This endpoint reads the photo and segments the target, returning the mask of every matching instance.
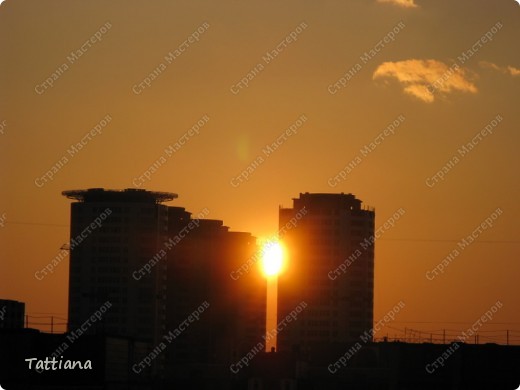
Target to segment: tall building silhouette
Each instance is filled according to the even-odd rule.
[[[95,188],[86,190],[63,191],[63,195],[76,201],[71,204],[69,303],[69,331],[75,331],[108,301],[110,306],[99,320],[91,321],[86,331],[90,333],[106,333],[155,343],[165,330],[166,302],[166,261],[156,263],[149,271],[150,277],[139,280],[134,277],[135,273],[160,254],[168,237],[168,207],[160,203],[177,198],[176,194],[141,190],[137,189],[109,190]]]
[[[308,305],[298,316],[297,321],[293,321],[278,334],[278,347],[279,351],[298,350],[302,351],[333,343],[347,343],[357,340],[362,333],[371,329],[373,320],[374,254],[373,241],[375,210],[361,207],[361,201],[351,194],[301,193],[299,198],[293,199],[293,208],[279,208],[279,224],[281,229],[294,218],[297,213],[306,214],[290,229],[286,229],[282,241],[287,249],[287,268],[279,277],[278,286],[278,320],[283,319],[299,304],[303,301]]]
[[[136,373],[146,373],[182,386],[199,379],[201,371],[219,369],[219,376],[230,376],[229,365],[243,356],[254,346],[263,340],[265,334],[266,282],[257,267],[233,279],[233,273],[256,258],[256,239],[250,233],[232,232],[219,220],[203,219],[209,212],[199,214],[197,218],[183,208],[168,206],[162,203],[177,198],[177,194],[134,189],[110,190],[96,189],[64,191],[63,195],[76,201],[71,204],[69,307],[69,333],[85,328],[85,333],[102,333],[147,342],[148,349],[131,368]],[[104,305],[104,310],[100,319],[88,320]],[[143,358],[153,356],[149,365]]]
[[[221,220],[201,219],[192,219],[191,214],[181,207],[170,207],[169,227],[170,237],[177,237],[184,228],[185,236],[171,251],[168,257],[168,272],[167,329],[171,331],[178,328],[197,308],[207,306],[200,312],[197,320],[189,324],[189,328],[178,335],[167,352],[167,360],[169,375],[186,380],[174,382],[179,385],[196,383],[200,367],[220,367],[220,371],[229,375],[229,365],[243,356],[260,341],[265,333],[266,282],[257,268],[235,280],[230,275],[255,256],[256,249],[256,240],[250,233],[240,232],[230,232]],[[191,224],[193,229],[185,229]]]

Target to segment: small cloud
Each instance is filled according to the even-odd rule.
[[[513,66],[508,66],[507,68],[509,72],[512,76],[520,76],[520,70],[519,68],[511,67]]]
[[[501,67],[496,64],[490,62],[484,61],[480,61],[479,65],[483,68],[490,69],[506,74],[508,74],[512,76],[520,76],[520,69],[512,66]]]
[[[502,71],[501,70],[499,66],[493,63],[485,61],[480,61],[479,64],[482,68],[490,69],[498,71]]]
[[[432,103],[435,99],[436,94],[444,95],[454,92],[462,92],[477,93],[477,87],[468,79],[465,71],[455,63],[450,67],[443,62],[431,59],[425,60],[412,59],[410,60],[391,62],[384,62],[377,68],[373,75],[373,79],[392,78],[396,79],[404,86],[403,89],[405,93],[427,103]]]
[[[408,8],[415,8],[419,6],[413,2],[416,0],[376,0],[380,3],[390,3],[401,7]]]

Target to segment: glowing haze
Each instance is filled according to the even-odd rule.
[[[377,238],[375,257],[375,320],[401,300],[406,304],[393,327],[423,329],[466,328],[498,300],[504,304],[487,329],[520,329],[518,302],[520,191],[517,169],[520,164],[519,144],[520,50],[520,8],[513,0],[481,1],[362,0],[342,1],[182,2],[159,0],[154,2],[37,0],[7,1],[0,6],[0,163],[0,297],[25,301],[28,314],[67,317],[68,259],[59,250],[69,239],[70,201],[60,195],[62,190],[90,188],[138,188],[179,193],[179,198],[168,204],[185,207],[195,215],[207,207],[208,218],[221,219],[233,230],[251,232],[258,237],[270,237],[278,231],[278,205],[288,206],[300,192],[346,192],[376,208],[376,228],[381,226],[399,209],[406,211],[397,223]],[[501,212],[486,229],[476,230],[499,208]],[[458,244],[470,234],[475,241],[461,249]],[[40,273],[51,263],[52,272]]]
[[[271,242],[264,245],[262,253],[262,267],[264,274],[268,277],[274,277],[278,275],[282,269],[283,263],[283,250],[281,244],[277,242]]]

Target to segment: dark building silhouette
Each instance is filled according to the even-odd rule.
[[[518,365],[520,361],[520,346],[509,346],[493,344],[478,345],[460,344],[419,344],[395,342],[366,343],[361,349],[342,364],[340,360],[353,344],[328,346],[324,348],[316,348],[312,354],[305,356],[288,352],[267,353],[257,358],[244,374],[243,389],[286,389],[290,390],[311,389],[341,389],[364,390],[369,389],[386,390],[409,389],[434,390],[514,389],[518,387]],[[453,354],[446,358],[446,350],[454,350]]]
[[[287,249],[288,257],[286,270],[279,276],[278,287],[278,320],[284,318],[298,305],[303,301],[308,305],[298,316],[298,320],[285,327],[278,335],[278,350],[289,351],[295,349],[308,350],[319,345],[350,342],[358,339],[362,333],[371,329],[373,325],[374,251],[373,241],[375,213],[373,209],[363,208],[360,200],[351,194],[302,193],[299,198],[293,199],[293,208],[279,208],[279,224],[281,229],[297,219],[295,217],[298,213],[306,215],[291,228],[285,230],[282,240]]]
[[[218,220],[203,219],[210,211],[201,213],[195,218],[182,207],[170,207],[161,203],[177,198],[176,194],[132,189],[120,190],[89,189],[62,192],[66,197],[76,200],[71,206],[70,272],[69,303],[69,332],[75,337],[84,326],[87,334],[104,334],[146,342],[149,348],[142,354],[136,354],[132,370],[135,374],[145,373],[159,380],[184,385],[211,368],[217,376],[227,378],[231,375],[229,364],[244,355],[265,336],[266,282],[257,268],[235,281],[230,274],[254,257],[256,250],[256,240],[250,233],[232,232]],[[100,318],[89,321],[96,312]]]
[[[24,327],[25,311],[25,303],[12,300],[8,300],[0,299],[0,329],[21,329]]]
[[[139,281],[134,276],[163,250],[164,245],[168,238],[168,207],[160,203],[176,198],[177,194],[128,189],[122,191],[97,189],[64,191],[63,195],[70,199],[77,200],[71,206],[69,299],[69,331],[73,331],[79,327],[107,302],[111,305],[103,314],[101,319],[89,324],[88,333],[102,332],[146,341],[155,344],[165,330],[166,301],[166,262],[160,261],[145,270],[151,277]]]
[[[380,390],[413,389],[441,390],[514,389],[518,386],[518,367],[520,363],[520,346],[509,346],[493,344],[475,345],[460,343],[441,344],[388,342],[368,343],[342,363],[346,351],[352,348],[352,344],[329,346],[315,349],[313,353],[306,356],[290,352],[260,353],[235,377],[224,377],[221,371],[216,373],[211,365],[205,365],[179,386],[172,386],[156,380],[148,371],[136,373],[132,370],[134,363],[147,347],[145,343],[128,338],[100,335],[85,335],[72,342],[67,335],[46,334],[34,329],[0,330],[0,385],[7,390],[92,389],[120,390],[191,389],[237,389],[244,390],[261,389],[265,390],[276,389],[296,390],[305,389],[351,389],[355,390],[376,389]],[[25,358],[42,358],[61,355],[66,359],[92,362],[92,370],[48,370],[40,373],[33,369],[29,370]],[[447,358],[446,351],[452,351]]]
[[[193,385],[202,379],[201,373],[211,371],[216,380],[230,380],[231,374],[229,367],[231,363],[239,359],[261,340],[265,332],[266,282],[258,270],[246,274],[236,280],[230,277],[232,273],[256,255],[256,239],[248,233],[230,231],[220,220],[192,219],[190,213],[179,207],[169,207],[169,226],[170,238],[184,236],[172,249],[168,257],[168,266],[167,329],[175,335],[176,329],[178,334],[167,351],[167,377],[178,385]],[[186,320],[196,312],[198,317],[192,323]]]

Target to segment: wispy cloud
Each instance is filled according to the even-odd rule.
[[[408,60],[393,62],[384,62],[377,68],[373,75],[374,80],[378,79],[391,78],[397,79],[404,87],[403,92],[430,104],[434,101],[437,94],[444,95],[455,92],[460,92],[477,93],[477,88],[468,78],[465,70],[455,64],[450,67],[443,62],[431,59],[425,60],[412,59]]]
[[[390,3],[401,7],[408,8],[415,8],[419,6],[413,2],[416,0],[376,0],[380,3]]]
[[[512,76],[520,76],[520,69],[512,66],[506,66],[502,67],[495,64],[491,62],[484,61],[480,61],[479,65],[483,68],[495,70],[502,73],[511,75]]]

